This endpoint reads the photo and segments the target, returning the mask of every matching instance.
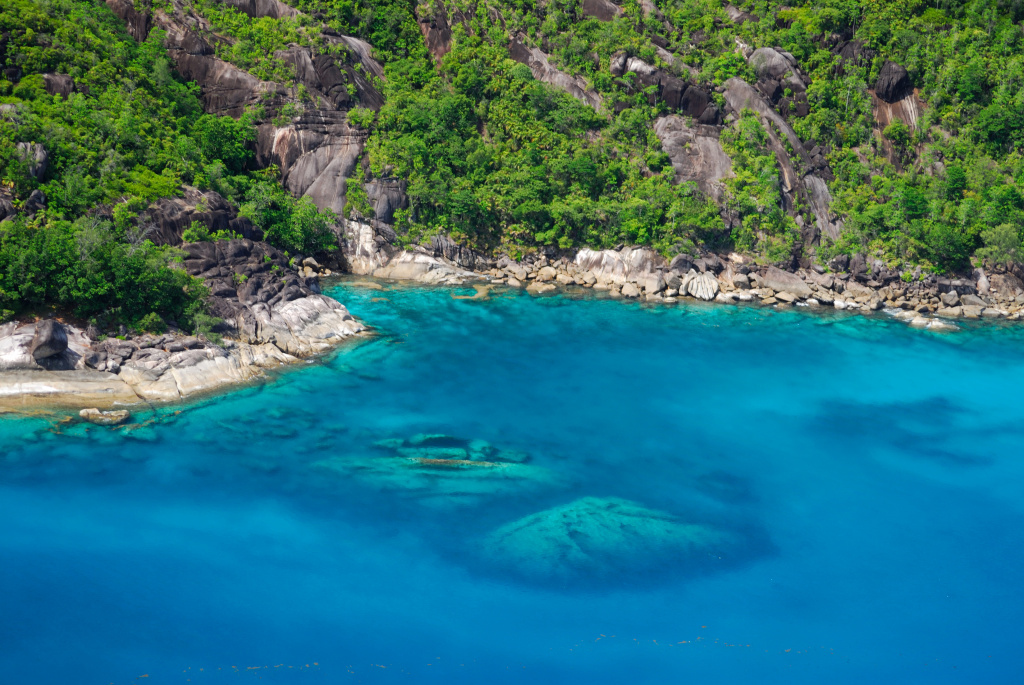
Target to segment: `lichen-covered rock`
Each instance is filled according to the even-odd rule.
[[[530,580],[566,582],[615,578],[624,573],[641,573],[672,569],[685,570],[720,550],[729,540],[729,535],[708,526],[688,523],[666,512],[646,508],[634,502],[615,498],[584,497],[568,504],[533,514],[498,528],[485,538],[482,549],[485,558],[498,568]]]

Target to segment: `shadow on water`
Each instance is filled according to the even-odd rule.
[[[863,451],[899,454],[906,458],[927,460],[950,466],[971,467],[987,466],[993,462],[991,456],[977,453],[972,445],[979,444],[972,438],[981,438],[983,433],[971,427],[973,410],[947,397],[932,397],[920,400],[885,403],[862,403],[846,401],[830,403],[807,422],[807,430],[820,436],[821,440],[834,448],[854,444]],[[986,427],[984,436],[991,439],[992,431]],[[1018,435],[1024,434],[1020,427],[1012,427]]]

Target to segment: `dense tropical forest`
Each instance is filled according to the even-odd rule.
[[[447,0],[288,0],[295,12],[259,12],[255,0],[135,0],[135,9],[159,16],[185,12],[198,19],[216,57],[261,80],[287,87],[294,96],[251,103],[229,114],[206,113],[201,86],[182,76],[159,20],[145,36],[129,36],[129,26],[102,0],[8,0],[0,10],[0,211],[0,312],[4,317],[49,308],[136,325],[153,315],[190,329],[204,318],[205,287],[176,266],[177,247],[153,242],[147,232],[147,208],[190,187],[218,192],[278,247],[293,254],[323,254],[338,250],[344,220],[373,218],[362,180],[400,179],[406,201],[388,219],[400,244],[421,243],[439,232],[491,256],[640,243],[663,253],[739,250],[767,263],[826,262],[835,255],[862,253],[900,269],[953,272],[971,269],[972,259],[1005,262],[1021,259],[1024,215],[1024,4],[1016,0],[825,0],[723,4],[714,0],[600,0]],[[383,68],[382,79],[356,64],[353,72],[380,93],[382,104],[364,98],[353,77],[334,102],[365,142],[359,165],[345,185],[346,209],[339,213],[281,186],[282,170],[257,158],[258,126],[283,126],[324,104],[308,92],[287,50],[295,46],[341,61],[350,57],[332,35],[364,39]],[[694,129],[707,126],[731,163],[720,193],[680,177],[656,130],[657,121],[673,113]],[[799,150],[750,109],[726,115],[731,78],[758,85],[798,139]],[[808,230],[815,221],[807,196],[786,186],[785,165],[825,181],[838,234]],[[896,67],[916,116],[881,120],[878,87]],[[773,81],[760,72],[751,52],[770,47],[798,64]],[[583,96],[537,75],[521,54],[539,52],[565,80],[582,85]],[[678,82],[708,100],[699,122],[665,92]],[[214,240],[230,236],[193,226],[183,240]],[[814,150],[823,161],[812,171],[801,152]],[[644,79],[644,68],[662,75],[660,85]]]

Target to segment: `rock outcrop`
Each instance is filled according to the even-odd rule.
[[[814,244],[820,235],[826,235],[833,239],[837,239],[842,227],[842,223],[832,216],[830,209],[832,198],[821,174],[832,176],[820,154],[811,155],[789,124],[759,92],[741,79],[731,78],[725,84],[724,96],[731,109],[738,113],[748,108],[758,114],[768,135],[770,145],[777,159],[784,193],[789,201],[787,209],[791,209],[797,204],[796,199],[806,200],[815,216],[815,231],[804,236],[806,243]],[[794,151],[799,167],[795,166],[785,143]],[[817,169],[818,173],[809,173]]]
[[[297,17],[300,13],[295,9],[284,3],[279,0],[219,0],[224,4],[232,6],[253,18],[268,17],[275,19]]]
[[[141,222],[146,237],[159,245],[180,245],[182,241],[182,233],[194,222],[199,222],[208,228],[211,232],[228,231],[250,240],[263,240],[262,231],[254,226],[250,220],[237,214],[237,210],[218,193],[214,191],[202,191],[190,186],[184,186],[180,196],[160,199],[148,208],[142,215]]]
[[[346,221],[343,253],[350,273],[395,280],[412,280],[424,283],[458,285],[483,278],[469,269],[482,266],[481,257],[445,236],[434,236],[429,245],[420,245],[404,251],[393,244],[397,236],[387,225],[379,222]]]
[[[647,248],[639,247],[625,247],[620,250],[603,250],[597,251],[586,248],[580,250],[576,255],[574,262],[580,270],[591,272],[601,284],[634,282],[651,273],[659,266],[664,264],[664,260],[658,254]]]
[[[47,93],[54,96],[59,96],[66,99],[76,90],[76,85],[74,80],[70,75],[55,73],[43,73],[44,87]]]
[[[44,146],[39,143],[33,143],[21,142],[16,145],[18,154],[28,167],[28,172],[34,179],[41,180],[47,170],[49,161],[49,156]]]
[[[264,369],[325,352],[364,329],[340,303],[321,294],[317,280],[298,271],[300,266],[267,244],[247,239],[184,244],[184,270],[202,279],[210,290],[209,311],[224,320],[214,330],[229,339],[223,346],[179,334],[93,341],[80,329],[53,321],[0,326],[0,405],[13,406],[52,404],[98,407],[147,401],[174,401],[229,385],[244,382],[261,375]]]
[[[64,326],[59,322],[51,319],[47,319],[37,323],[33,337],[28,350],[36,362],[62,354],[68,349],[68,337]]]
[[[537,47],[531,47],[524,43],[525,39],[521,34],[514,37],[509,47],[509,54],[511,58],[529,67],[535,79],[552,85],[563,90],[582,102],[598,110],[602,107],[603,99],[598,93],[591,89],[584,79],[580,77],[573,77],[559,70],[551,65],[546,54]]]
[[[609,0],[583,0],[580,8],[581,14],[585,17],[589,17],[594,18],[600,21],[609,21],[623,14],[623,10]]]
[[[911,89],[911,83],[907,70],[897,63],[887,60],[882,66],[874,88],[875,93],[885,102],[893,103],[903,98]]]
[[[143,336],[127,340],[108,338],[99,342],[91,341],[81,329],[67,325],[68,347],[62,352],[36,361],[31,352],[31,343],[36,334],[37,324],[7,324],[0,327],[0,406],[11,408],[47,406],[106,407],[156,401],[174,401],[254,379],[269,368],[298,361],[300,357],[321,352],[364,329],[340,303],[318,294],[253,311],[254,326],[242,342],[229,340],[222,346],[179,335]]]
[[[653,91],[648,94],[648,101],[651,106],[661,101],[671,110],[690,116],[702,124],[718,124],[719,110],[712,103],[712,97],[708,91],[670,73],[645,62],[637,57],[629,57],[623,52],[619,52],[612,56],[609,67],[613,76],[623,76],[627,74],[636,74],[631,87],[637,90],[645,90],[653,86]],[[625,108],[626,102],[617,103],[617,109]]]
[[[433,0],[428,4],[416,4],[415,9],[416,17],[427,48],[436,62],[440,64],[446,54],[452,49],[452,32],[447,9],[442,0]],[[465,17],[461,17],[461,11],[456,10],[457,17],[451,17],[457,21],[461,19],[465,24]]]
[[[372,83],[372,78],[383,78],[383,66],[371,57],[371,47],[362,40],[324,29],[320,39],[333,49],[322,54],[308,47],[294,45],[274,56],[294,69],[297,84],[289,86],[260,79],[217,57],[211,41],[224,39],[214,35],[209,23],[180,0],[172,3],[169,10],[141,11],[126,0],[107,0],[138,40],[144,39],[152,25],[165,30],[165,47],[182,77],[198,83],[204,112],[240,117],[249,107],[263,106],[266,118],[258,127],[255,159],[260,166],[279,165],[284,186],[294,195],[308,195],[319,208],[343,212],[347,181],[355,170],[367,137],[367,132],[348,125],[346,110],[356,106],[379,110],[384,98]],[[276,18],[298,16],[298,11],[276,0],[234,0],[230,3],[251,16]],[[297,113],[281,121],[281,113],[287,106]],[[299,87],[304,88],[305,98],[300,97]]]
[[[686,572],[718,556],[730,541],[730,535],[708,526],[686,522],[666,512],[646,508],[637,503],[615,498],[586,497],[570,503],[530,515],[501,527],[487,536],[482,544],[482,552],[486,559],[498,569],[532,581],[560,583],[613,580],[629,574],[676,571]]]
[[[719,128],[704,125],[688,126],[684,118],[676,115],[669,115],[655,120],[654,130],[660,141],[664,152],[668,154],[676,173],[675,182],[694,182],[701,191],[718,201],[722,198],[724,191],[723,179],[732,175],[731,161],[722,148],[719,138]]]

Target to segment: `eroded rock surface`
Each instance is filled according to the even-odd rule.
[[[662,144],[662,148],[669,157],[676,172],[676,182],[695,182],[700,190],[716,200],[720,200],[724,192],[723,180],[732,174],[731,160],[722,148],[719,138],[719,129],[711,126],[689,126],[683,117],[676,115],[669,115],[656,120],[654,127],[655,132]]]

